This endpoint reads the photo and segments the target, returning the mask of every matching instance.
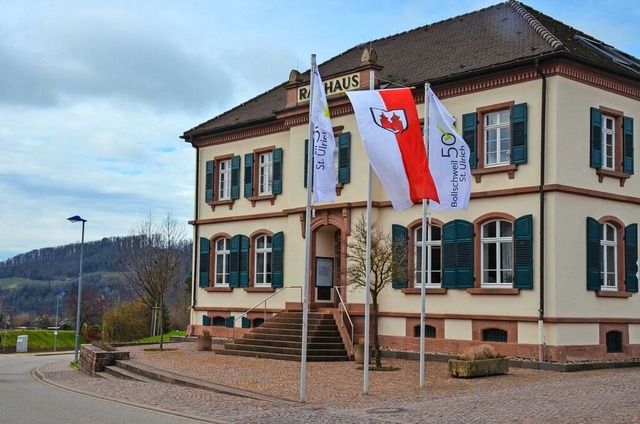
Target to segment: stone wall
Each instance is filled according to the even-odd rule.
[[[103,372],[106,366],[114,365],[116,360],[129,360],[129,351],[109,351],[103,350],[91,344],[85,344],[81,346],[79,358],[79,369],[83,372],[92,376],[95,376],[95,372]]]

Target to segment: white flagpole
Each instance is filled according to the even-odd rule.
[[[313,165],[314,143],[314,131],[312,119],[312,110],[314,91],[314,84],[316,61],[316,55],[312,53],[311,58],[310,85],[309,120],[309,135],[308,144],[307,173],[306,177],[307,185],[307,201],[305,213],[305,262],[303,292],[303,313],[302,336],[301,366],[300,389],[300,402],[306,402],[306,373],[307,351],[308,318],[309,310],[309,298],[311,251],[311,224],[312,202],[312,183]]]
[[[420,387],[424,387],[425,383],[425,337],[426,315],[426,249],[426,243],[428,227],[427,226],[427,217],[429,214],[427,198],[422,200],[422,224],[421,271],[421,292],[420,345]],[[429,94],[428,96],[429,83],[425,83],[424,118],[424,138],[425,148],[428,158],[429,122]],[[430,226],[430,215],[429,217],[429,228]]]
[[[369,394],[369,379],[370,347],[370,304],[371,300],[370,287],[371,261],[371,238],[372,216],[372,168],[369,162],[368,169],[368,184],[367,207],[367,234],[366,238],[365,289],[365,331],[364,358],[364,383],[363,394]],[[375,89],[375,71],[371,68],[369,86],[370,90]]]

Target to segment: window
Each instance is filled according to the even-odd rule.
[[[414,273],[414,285],[418,287],[422,284],[422,271],[423,267],[422,260],[422,249],[426,248],[426,267],[425,269],[427,286],[435,286],[440,287],[441,283],[441,229],[436,225],[427,226],[426,241],[423,241],[422,226],[417,227],[414,231]]]
[[[485,166],[505,165],[510,163],[510,110],[502,110],[502,111],[487,113],[484,117],[484,162]]]
[[[507,343],[508,339],[508,335],[507,331],[500,329],[492,328],[482,330],[482,340],[488,342],[498,342]]]
[[[255,286],[270,286],[272,281],[271,261],[272,249],[272,241],[270,236],[264,235],[258,237],[255,241],[256,245],[255,250]]]
[[[215,281],[214,286],[228,287],[229,283],[229,257],[230,253],[229,246],[229,238],[220,238],[215,243],[215,252],[214,254],[215,258],[214,265]]]
[[[625,227],[619,220],[608,216],[600,222],[593,218],[587,217],[587,290],[599,292],[605,295],[617,292],[619,297],[623,292],[634,293],[638,291],[637,267],[636,263],[638,251],[638,241],[637,224],[632,224]]]
[[[624,115],[623,112],[601,106],[600,108],[591,108],[590,131],[590,166],[596,169],[600,183],[607,177],[619,178],[621,187],[624,185],[624,181],[634,173],[634,160],[633,119]]]
[[[512,287],[513,279],[513,243],[512,238],[513,234],[511,222],[503,220],[494,220],[486,223],[482,225],[481,233],[482,277],[482,287]]]
[[[244,177],[244,196],[253,202],[263,199],[271,199],[273,204],[274,196],[282,193],[282,167],[283,149],[270,147],[269,148],[259,149],[251,153],[245,154]]]
[[[472,171],[477,183],[481,182],[481,176],[485,174],[504,172],[508,173],[509,178],[513,178],[517,165],[527,163],[527,103],[515,104],[513,101],[480,108],[472,113],[464,114],[462,118],[462,135],[469,147],[470,155],[469,160]]]
[[[205,193],[205,201],[213,206],[220,203],[229,203],[234,200],[239,198],[240,156],[225,155],[206,162]]]
[[[606,353],[623,353],[623,334],[619,331],[608,331],[605,336],[606,342]]]
[[[219,161],[218,195],[219,200],[227,200],[231,198],[231,160]]]
[[[337,194],[339,195],[343,185],[350,182],[350,132],[344,132],[336,137],[336,146],[334,150],[334,165],[336,172]],[[307,181],[306,179],[308,167],[308,139],[306,139],[304,150],[305,151],[304,162],[303,184],[306,189],[307,186]]]
[[[479,235],[476,239],[474,224],[463,220],[455,220],[442,225],[442,287],[454,289],[487,289],[496,288],[533,289],[533,215],[525,215],[512,221],[503,218],[482,220],[478,228]],[[474,251],[479,251],[480,266],[476,269],[474,261]],[[483,290],[470,290],[471,294],[484,294]],[[503,292],[511,294],[517,293]]]
[[[273,155],[271,151],[267,153],[263,153],[259,155],[259,186],[258,195],[262,195],[271,194],[272,190],[273,174]]]
[[[615,227],[608,223],[601,226],[602,230],[601,245],[601,262],[602,266],[601,271],[602,290],[617,290],[618,271],[617,268],[617,232]]]
[[[425,331],[425,338],[436,338],[436,329],[434,326],[428,325],[424,325]],[[414,337],[420,337],[420,327],[419,325],[414,327]]]

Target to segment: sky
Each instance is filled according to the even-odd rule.
[[[85,241],[132,234],[131,228],[151,215],[159,220],[170,214],[192,235],[187,221],[193,218],[195,149],[178,137],[187,130],[288,80],[292,68],[304,72],[310,67],[310,56],[315,53],[320,64],[356,45],[494,5],[500,0],[397,0],[393,1],[331,0],[302,1],[296,0],[109,0],[0,0],[0,261],[36,249],[80,242],[81,227],[65,219],[76,214],[86,219]],[[530,0],[523,3],[640,58],[640,2],[634,0],[607,1],[603,0]]]

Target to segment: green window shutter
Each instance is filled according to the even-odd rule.
[[[513,105],[511,112],[511,162],[514,164],[523,164],[527,163],[527,103]]]
[[[628,174],[634,174],[634,159],[633,124],[633,118],[628,117],[624,117],[623,120],[623,171]]]
[[[229,316],[225,318],[225,327],[229,328],[233,328],[234,326],[235,319],[234,316]]]
[[[239,269],[240,247],[240,235],[236,235],[230,238],[229,252],[230,250],[229,259],[229,286],[233,288],[239,287]]]
[[[590,217],[587,217],[587,250],[586,254],[587,264],[587,290],[597,291],[601,289],[601,226],[598,221]]]
[[[272,236],[272,254],[271,258],[272,260],[272,288],[282,288],[284,284],[283,276],[284,260],[284,232],[278,232]]]
[[[273,152],[273,171],[272,194],[282,194],[282,170],[283,152],[283,148],[276,148]]]
[[[214,183],[215,161],[211,160],[206,162],[206,168],[205,191],[205,201],[208,203],[214,201],[214,191],[213,187]]]
[[[637,268],[636,261],[638,257],[638,228],[637,224],[631,224],[625,228],[625,275],[626,273],[625,283],[626,291],[637,293],[638,291],[638,280],[636,276]]]
[[[392,259],[394,263],[399,264],[399,268],[402,270],[399,275],[393,275],[392,286],[395,289],[408,288],[408,230],[406,227],[396,224],[392,224]]]
[[[253,153],[245,154],[244,175],[244,197],[247,198],[253,196],[253,161],[254,157]]]
[[[304,171],[303,175],[304,183],[303,181],[304,188],[307,188],[307,182],[308,164],[309,156],[308,158],[309,146],[309,139],[305,139],[304,146]]]
[[[461,289],[472,288],[474,283],[474,274],[473,241],[474,237],[473,230],[473,224],[463,220],[455,220],[444,225],[442,229],[442,284],[443,288]]]
[[[211,324],[211,319],[210,317],[205,315],[204,317],[203,315],[203,326],[210,326]]]
[[[251,321],[248,317],[244,316],[241,319],[241,327],[244,328],[250,328]]]
[[[350,182],[350,132],[345,132],[340,135],[338,139],[338,182],[344,184]]]
[[[533,222],[532,215],[526,215],[515,220],[514,225],[514,288],[523,289],[533,289]]]
[[[249,286],[249,260],[250,246],[249,237],[240,234],[239,239],[239,262],[238,267],[239,271],[238,278],[238,287],[244,288]]]
[[[210,257],[210,240],[204,237],[200,237],[200,242],[199,281],[199,287],[204,288],[209,286],[209,279]]]
[[[462,118],[463,134],[463,138],[467,144],[469,148],[469,163],[471,169],[476,169],[478,160],[477,155],[477,115],[474,111],[474,113],[463,114]]]
[[[596,108],[591,108],[590,131],[590,166],[594,168],[602,168],[602,112]]]
[[[240,155],[232,156],[231,163],[231,199],[235,200],[239,198],[240,194],[239,190],[240,168]]]

